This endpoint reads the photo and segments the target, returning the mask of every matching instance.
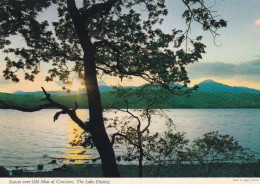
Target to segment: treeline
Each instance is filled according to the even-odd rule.
[[[260,108],[260,94],[236,93],[228,93],[206,92],[194,92],[189,95],[177,96],[171,95],[166,102],[159,103],[152,108],[161,108],[165,109],[176,108]],[[4,101],[9,104],[20,106],[29,107],[34,107],[38,105],[46,103],[43,96],[29,95],[14,94],[4,93],[0,93],[0,100]],[[52,95],[52,99],[58,102],[71,108],[75,108],[75,102],[77,102],[79,108],[88,108],[87,100],[87,96],[83,94],[77,95],[70,95],[64,96]],[[114,108],[112,107],[124,108],[124,102],[120,103],[112,93],[113,92],[101,92],[103,107],[106,108]],[[134,102],[129,104],[129,108],[142,108],[145,106],[139,101],[135,101],[135,97],[133,95],[130,100],[130,101]],[[115,100],[117,102],[115,105]],[[0,108],[2,107],[0,104]]]

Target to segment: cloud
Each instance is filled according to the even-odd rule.
[[[10,80],[5,80],[5,79],[1,77],[0,79],[0,83],[1,87],[3,85],[11,84],[13,82]]]
[[[107,85],[107,83],[103,81],[99,80],[101,81],[98,81],[98,85]]]
[[[260,25],[260,19],[258,19],[255,21],[255,25]]]
[[[257,82],[260,82],[260,60],[254,60],[256,61],[243,62],[245,63],[237,64],[231,64],[220,62],[209,63],[205,63],[201,62],[202,63],[196,63],[192,65],[189,65],[187,68],[188,73],[191,79],[206,78],[213,78],[224,79],[239,78],[245,80]]]
[[[9,87],[12,82],[11,80],[6,80],[2,77],[0,77],[0,92],[6,92],[6,90],[4,89],[8,88],[8,85]]]
[[[64,87],[64,83],[61,81],[55,81],[53,82],[57,84],[57,85],[62,87],[63,85]]]

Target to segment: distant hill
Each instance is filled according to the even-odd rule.
[[[260,94],[238,93],[209,92],[205,92],[195,91],[189,96],[185,95],[180,97],[173,95],[169,97],[166,103],[161,102],[156,106],[152,108],[163,108],[167,109],[176,108],[260,108]],[[47,102],[41,100],[45,98],[41,96],[31,95],[25,95],[5,93],[0,93],[0,99],[7,103],[25,107],[34,107]],[[86,95],[68,95],[64,96],[54,95],[52,98],[53,100],[66,106],[70,108],[75,108],[75,102],[77,102],[79,108],[88,108],[88,101]],[[101,93],[102,100],[102,104],[104,108],[109,107],[113,107],[118,98],[113,95],[110,91]],[[130,104],[129,108],[144,108],[143,103],[139,102]],[[120,108],[125,108],[124,103],[117,103],[116,105]],[[135,101],[135,97],[134,96],[131,101]]]
[[[86,94],[86,91],[84,90],[80,90],[82,91],[70,91],[69,93],[65,91],[48,91],[49,94],[58,96],[62,96],[79,95]],[[31,95],[40,96],[44,96],[44,95],[43,91],[26,92],[21,91],[17,91],[12,94],[25,95]],[[98,87],[100,88],[99,89],[101,93],[111,91],[115,90],[114,89],[112,86],[108,86],[102,85]],[[137,87],[133,86],[126,86],[123,88],[133,88],[133,89]]]
[[[212,80],[206,80],[198,84],[199,88],[198,91],[203,92],[216,92],[227,93],[243,93],[256,94],[260,94],[260,90],[253,89],[244,87],[234,87],[220,83],[216,82]],[[51,95],[62,96],[75,95],[79,95],[86,94],[85,90],[80,90],[82,91],[72,91],[69,93],[68,93],[65,91],[48,91]],[[12,94],[27,95],[44,96],[44,93],[41,91],[29,92],[17,91]],[[104,85],[100,85],[99,88],[101,93],[106,92],[113,91],[114,89],[113,87]],[[134,89],[138,87],[132,86],[125,86],[122,88],[130,88]],[[155,87],[151,89],[158,89],[158,87]],[[175,84],[179,86],[181,85]]]
[[[72,91],[69,93],[68,93],[65,91],[48,91],[49,94],[53,95],[62,96],[75,95],[79,94],[83,94],[86,92],[80,91]],[[19,91],[17,91],[12,94],[21,95],[28,95],[41,96],[45,96],[43,92],[43,91],[27,92]]]
[[[215,82],[211,80],[207,80],[202,82],[198,86],[200,87],[198,91],[195,91],[189,95],[179,96],[173,95],[169,97],[166,103],[162,103],[153,108],[260,108],[260,90],[253,89],[242,87],[234,87]],[[0,93],[0,99],[8,103],[13,104],[20,106],[33,107],[40,104],[47,103],[43,101],[44,95],[42,91],[30,92],[26,92],[18,91],[12,94],[8,93]],[[68,107],[73,108],[76,101],[80,108],[88,108],[87,97],[84,90],[81,91],[72,91],[68,93],[64,91],[47,91],[52,95],[52,99],[67,106]],[[101,95],[102,99],[102,103],[103,107],[112,107],[115,101],[119,99],[110,92],[114,90],[112,86],[100,86]],[[128,108],[143,108],[143,104],[138,102],[133,104]],[[133,86],[127,86],[126,88],[138,88]],[[158,87],[153,87],[152,90],[158,90]],[[126,108],[121,104],[117,104],[122,108]],[[133,96],[132,99],[134,102],[135,96]]]
[[[256,94],[260,94],[260,90],[253,89],[244,87],[234,87],[219,83],[212,80],[206,80],[198,84],[199,88],[198,91],[207,92],[220,92],[237,93],[245,93]]]

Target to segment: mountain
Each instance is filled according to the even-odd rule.
[[[198,91],[207,92],[220,92],[237,93],[245,93],[256,94],[260,94],[260,90],[252,89],[253,88],[241,87],[234,87],[220,83],[216,82],[212,80],[206,80],[198,84],[199,88]]]
[[[64,96],[75,95],[79,95],[86,94],[86,91],[84,90],[80,90],[82,91],[70,91],[69,93],[65,91],[48,91],[49,94],[59,96]],[[27,95],[44,96],[44,95],[43,91],[27,92],[19,91],[17,91],[12,94]],[[108,86],[103,85],[99,86],[100,93],[112,91],[115,89],[111,86]],[[124,88],[130,88],[134,89],[137,87],[133,86],[124,86]]]
[[[260,94],[260,90],[244,87],[234,87],[220,83],[216,82],[212,80],[206,80],[198,84],[199,88],[198,91],[203,92],[218,92],[237,93],[243,93],[256,94]],[[86,94],[85,90],[80,90],[82,91],[72,91],[69,93],[68,93],[65,91],[48,91],[51,95],[62,96],[75,95],[79,95]],[[28,95],[43,96],[44,96],[44,93],[41,91],[29,92],[17,91],[12,94]],[[113,91],[114,89],[113,87],[109,86],[102,85],[98,87],[101,93],[106,92]],[[130,88],[134,89],[138,87],[132,86],[125,86],[122,88]],[[152,89],[157,89],[157,87],[153,87]],[[176,85],[180,86],[181,85],[175,84]]]
[[[85,94],[85,91],[72,91],[69,93],[68,93],[65,91],[48,91],[49,94],[54,95],[61,96],[76,95],[81,94]],[[17,91],[12,94],[23,95],[28,95],[41,96],[45,96],[43,92],[43,91],[27,92],[19,91]]]
[[[234,87],[223,84],[211,80],[207,80],[198,84],[199,90],[194,92],[188,96],[187,95],[179,96],[174,95],[170,96],[166,103],[157,104],[159,105],[154,108],[220,108],[260,108],[260,90],[252,89],[244,87]],[[12,94],[6,93],[0,93],[0,100],[2,100],[18,106],[35,107],[35,104],[40,104],[45,103],[40,99],[43,99],[44,95],[42,91],[30,92],[26,92],[18,91]],[[68,107],[74,108],[74,103],[77,101],[79,108],[88,108],[87,97],[84,90],[81,91],[72,91],[68,93],[64,91],[47,91],[54,96],[52,96],[53,100],[63,104]],[[107,86],[100,86],[102,102],[103,107],[109,107],[113,106],[115,101],[119,99],[110,92],[114,90],[113,87]],[[129,108],[144,108],[143,104],[138,102],[134,102]],[[134,89],[139,87],[128,86],[122,88],[130,88]],[[126,108],[122,105],[121,107],[119,104],[120,108]],[[155,86],[151,89],[157,89]],[[135,99],[134,95],[131,99]],[[1,103],[0,108],[1,110]]]

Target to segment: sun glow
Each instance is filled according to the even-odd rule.
[[[93,158],[93,154],[88,154],[89,150],[87,150],[81,146],[68,146],[70,147],[66,150],[65,151],[66,155],[65,158],[66,160],[62,163],[67,164],[85,164],[86,160],[92,159]],[[68,137],[68,142],[70,143],[74,141],[78,141],[80,140],[80,136],[84,131],[73,121],[69,118],[68,121],[67,131]],[[77,114],[80,119],[84,121],[88,115],[87,111],[85,110],[79,109],[78,111],[77,109]]]
[[[260,19],[258,19],[255,21],[255,25],[260,25]]]

